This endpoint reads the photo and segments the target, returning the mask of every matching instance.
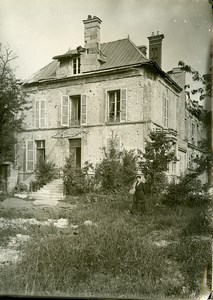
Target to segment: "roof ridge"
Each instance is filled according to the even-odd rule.
[[[143,58],[148,59],[138,48],[134,42],[129,38],[131,37],[128,37],[128,39],[130,42],[140,54]]]
[[[128,40],[128,38],[122,38],[124,39],[120,39],[112,41],[106,42],[102,42],[100,43],[101,45],[115,42],[126,40]]]

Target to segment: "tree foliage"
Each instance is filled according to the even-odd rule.
[[[173,143],[171,139],[167,137],[167,132],[163,131],[151,131],[149,135],[149,139],[146,140],[145,153],[139,152],[140,161],[139,162],[139,167],[145,178],[148,191],[152,193],[155,192],[157,186],[163,186],[163,182],[165,179],[165,173],[168,169],[169,163],[176,160],[175,153],[172,149],[172,145]]]
[[[102,186],[103,191],[115,191],[118,189],[126,187],[126,188],[130,188],[134,181],[137,169],[137,157],[133,149],[129,151],[125,150],[121,152],[117,151],[115,147],[115,138],[112,137],[109,142],[109,149],[105,150],[105,156],[101,163],[96,167],[95,172],[95,181]]]
[[[0,44],[0,142],[0,163],[4,161],[13,161],[14,157],[14,153],[15,133],[21,129],[22,122],[24,117],[22,112],[28,108],[27,105],[26,94],[22,90],[20,85],[17,80],[15,76],[14,71],[11,66],[11,61],[15,60],[16,58],[9,46],[3,47]]]
[[[202,100],[206,97],[210,97],[211,95],[211,71],[207,74],[201,75],[198,71],[194,69],[190,66],[186,64],[182,61],[179,61],[178,65],[182,68],[181,69],[188,73],[192,75],[192,77],[193,81],[198,82],[202,85],[201,86],[195,89],[191,89],[191,86],[189,84],[185,86],[185,89],[189,89],[191,90],[186,91],[189,97],[190,97],[190,93],[193,95],[200,95],[200,100]]]

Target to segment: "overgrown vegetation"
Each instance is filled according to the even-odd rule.
[[[171,138],[168,138],[168,132],[162,131],[151,131],[149,135],[149,139],[146,140],[145,152],[143,154],[139,149],[139,155],[140,159],[139,163],[139,167],[146,180],[147,191],[152,195],[158,194],[162,192],[165,188],[166,182],[166,178],[165,174],[168,169],[170,162],[175,162],[176,160],[175,153],[172,149],[173,142]]]
[[[66,193],[68,195],[77,195],[86,193],[93,189],[93,183],[92,179],[89,175],[89,170],[94,168],[93,167],[90,163],[86,162],[84,168],[80,168],[74,164],[73,160],[71,157],[66,159],[66,163],[63,170],[63,179],[65,187]]]
[[[23,260],[11,269],[6,267],[0,272],[0,290],[6,293],[62,296],[67,295],[72,296],[141,297],[152,296],[157,298],[165,296],[178,296],[187,297],[194,293],[199,293],[203,272],[206,268],[211,269],[211,245],[207,235],[197,233],[189,230],[183,235],[183,230],[189,226],[196,210],[190,207],[159,207],[153,212],[148,211],[146,215],[142,218],[138,216],[131,216],[127,212],[131,204],[131,196],[124,198],[117,194],[116,200],[104,202],[99,198],[96,203],[86,203],[83,196],[75,211],[69,214],[70,226],[66,231],[61,230],[50,235],[37,233],[28,245],[23,249],[25,253]],[[91,220],[94,224],[90,226],[83,225],[85,220]],[[80,226],[73,230],[71,224]]]
[[[109,148],[105,150],[105,156],[101,163],[96,167],[95,172],[95,182],[101,186],[104,191],[113,192],[121,188],[130,188],[133,183],[135,179],[135,175],[137,170],[137,158],[135,152],[132,150],[129,151],[125,150],[119,153],[115,148],[115,140],[113,137],[109,142]]]
[[[27,104],[27,99],[26,95],[23,91],[15,76],[14,71],[11,67],[10,63],[17,58],[12,51],[9,46],[4,47],[0,44],[0,142],[0,163],[7,161],[14,161],[14,145],[16,141],[16,132],[20,130],[22,126],[22,123],[24,118],[23,111],[29,108]]]
[[[35,168],[35,181],[32,181],[30,185],[31,190],[35,191],[58,177],[58,172],[55,164],[51,161],[43,160],[44,159],[40,160],[39,160]]]

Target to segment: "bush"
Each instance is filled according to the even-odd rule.
[[[54,163],[50,161],[49,163],[47,160],[41,160],[36,164],[35,171],[35,177],[36,179],[34,185],[37,187],[35,188],[40,188],[48,183],[54,179],[56,179],[58,176],[56,167]]]
[[[100,185],[104,191],[115,191],[124,187],[130,188],[135,180],[135,176],[137,169],[136,163],[138,159],[134,153],[134,149],[129,151],[125,150],[122,152],[117,152],[115,148],[115,142],[113,138],[111,138],[109,146],[109,150],[107,153],[105,150],[105,157],[101,163],[96,167],[95,174],[95,179],[96,183]]]
[[[194,175],[195,174],[185,174],[187,175],[181,177],[179,182],[177,183],[174,181],[169,184],[163,203],[170,206],[180,205],[191,206],[189,207],[201,206],[205,206],[209,204],[210,200],[210,198],[206,192],[206,186],[202,184],[200,180],[197,179]]]
[[[81,168],[75,166],[72,158],[66,158],[66,163],[63,170],[63,179],[65,187],[66,194],[69,195],[75,195],[84,194],[88,192],[93,189],[93,180],[88,174],[89,169],[93,168],[92,165],[87,162],[85,163],[85,167],[81,169]]]

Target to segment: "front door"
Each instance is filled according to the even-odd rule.
[[[70,156],[73,161],[74,166],[81,168],[81,139],[70,139],[69,142],[69,150]]]

